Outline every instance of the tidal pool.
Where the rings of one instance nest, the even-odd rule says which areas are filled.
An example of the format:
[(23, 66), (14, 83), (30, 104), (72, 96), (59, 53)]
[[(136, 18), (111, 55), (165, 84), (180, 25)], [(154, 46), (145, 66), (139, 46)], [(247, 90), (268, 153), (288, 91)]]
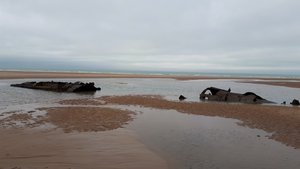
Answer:
[(300, 165), (300, 153), (299, 149), (295, 149), (282, 144), (268, 138), (271, 134), (261, 130), (244, 127), (238, 125), (238, 120), (187, 114), (180, 113), (173, 110), (162, 110), (132, 106), (125, 108), (140, 112), (134, 121), (126, 127), (136, 132), (140, 141), (149, 147), (150, 149), (164, 157), (170, 163), (170, 168), (185, 169), (298, 169)]

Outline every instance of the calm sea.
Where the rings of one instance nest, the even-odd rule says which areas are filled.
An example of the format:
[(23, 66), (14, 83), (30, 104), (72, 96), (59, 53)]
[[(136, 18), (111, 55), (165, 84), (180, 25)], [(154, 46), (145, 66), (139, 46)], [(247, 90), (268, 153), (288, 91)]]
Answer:
[(137, 95), (135, 94), (160, 95), (164, 96), (168, 99), (177, 100), (180, 94), (188, 97), (187, 101), (200, 102), (199, 95), (205, 88), (213, 86), (225, 89), (231, 88), (232, 92), (244, 93), (249, 91), (254, 92), (266, 99), (279, 103), (286, 101), (288, 102), (295, 98), (300, 100), (300, 89), (294, 88), (283, 87), (264, 85), (259, 84), (239, 83), (232, 80), (197, 80), (181, 81), (170, 79), (133, 79), (129, 78), (111, 79), (55, 79), (58, 81), (74, 82), (79, 80), (85, 82), (95, 82), (95, 85), (103, 89), (94, 93), (83, 94), (69, 93), (60, 93), (37, 90), (10, 87), (10, 84), (19, 83), (26, 81), (46, 81), (49, 79), (28, 79), (24, 80), (20, 79), (16, 80), (0, 80), (0, 110), (4, 110), (8, 107), (13, 107), (16, 105), (24, 105), (40, 103), (42, 104), (56, 102), (60, 100), (69, 99), (99, 97), (109, 95)]

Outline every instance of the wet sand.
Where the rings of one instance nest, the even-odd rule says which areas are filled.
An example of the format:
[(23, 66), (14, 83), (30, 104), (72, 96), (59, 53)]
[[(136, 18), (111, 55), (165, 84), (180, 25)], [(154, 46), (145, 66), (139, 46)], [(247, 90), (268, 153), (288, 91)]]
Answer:
[(239, 81), (242, 83), (246, 83), (261, 84), (267, 85), (280, 86), (295, 88), (300, 88), (300, 82), (282, 81)]
[(120, 110), (118, 109), (105, 108), (89, 107), (60, 107), (58, 108), (49, 108), (43, 109), (48, 112), (46, 117), (49, 122), (61, 128), (66, 132), (78, 131), (79, 132), (86, 132), (95, 131), (93, 132), (111, 130), (115, 129), (120, 128), (127, 123), (133, 119), (131, 115), (136, 114), (133, 112)]
[[(277, 85), (289, 87), (293, 87), (300, 88), (300, 82), (294, 83), (296, 82), (288, 82), (291, 80), (300, 80), (300, 79), (292, 78), (270, 78), (254, 77), (256, 78), (250, 77), (235, 77), (213, 76), (199, 76), (177, 75), (169, 75), (137, 74), (132, 74), (110, 73), (88, 73), (66, 72), (49, 72), (29, 71), (0, 71), (0, 79), (23, 79), (46, 78), (50, 79), (61, 78), (165, 78), (179, 80), (212, 80), (223, 79), (244, 80), (248, 80), (246, 81), (240, 81), (238, 82), (256, 83), (258, 84)], [(273, 82), (266, 82), (268, 83), (253, 81), (247, 81), (250, 80), (277, 80), (286, 81), (284, 82), (279, 82), (281, 83)]]
[(160, 157), (155, 154), (138, 141), (135, 135), (131, 131), (121, 128), (130, 121), (135, 113), (130, 111), (109, 108), (91, 107), (53, 107), (51, 108), (40, 108), (41, 111), (46, 111), (45, 115), (36, 115), (38, 112), (8, 112), (3, 114), (5, 117), (0, 120), (0, 145), (1, 149), (0, 156), (0, 168), (8, 169), (45, 168), (61, 169), (72, 168), (104, 168), (127, 169), (154, 168), (163, 169), (167, 168), (167, 163)]
[(97, 169), (101, 168), (106, 169), (142, 169), (140, 168), (151, 169), (155, 168), (160, 169), (166, 169), (167, 165), (164, 160), (149, 150), (137, 140), (134, 134), (124, 129), (119, 129), (112, 131), (99, 132), (69, 133), (67, 134), (59, 130), (44, 132), (31, 130), (11, 129), (0, 129), (0, 145), (1, 149), (0, 156), (0, 168), (3, 169), (40, 169), (44, 168), (51, 169), (82, 169), (86, 168), (91, 169)]
[[(133, 112), (123, 110), (99, 107), (94, 106), (109, 105), (133, 105), (151, 108), (162, 109), (168, 110), (172, 109), (182, 113), (210, 116), (216, 116), (241, 120), (240, 125), (264, 130), (272, 134), (270, 138), (300, 150), (300, 107), (271, 106), (259, 105), (228, 104), (214, 103), (198, 103), (169, 101), (160, 96), (111, 96), (92, 99), (67, 100), (60, 102), (64, 107), (41, 108), (40, 110), (46, 112), (45, 116), (36, 116), (31, 113), (10, 112), (0, 115), (0, 169), (23, 168), (99, 168), (98, 166), (105, 168), (167, 168), (167, 164), (162, 158), (155, 154), (138, 141), (136, 137), (132, 132), (122, 128), (125, 125), (129, 123), (135, 116)], [(171, 78), (179, 80), (220, 79), (226, 79), (228, 78), (206, 77), (186, 77), (154, 75), (101, 74), (83, 73), (60, 73), (38, 72), (2, 72), (0, 74), (0, 79), (31, 78)], [(3, 119), (3, 115), (8, 117)]]
[[(105, 104), (133, 105), (161, 109), (172, 109), (184, 113), (201, 115), (210, 116), (218, 116), (220, 117), (237, 119), (243, 121), (239, 125), (247, 126), (253, 128), (261, 129), (272, 134), (270, 138), (278, 141), (292, 147), (299, 149), (300, 147), (300, 108), (298, 107), (273, 106), (267, 105), (234, 104), (216, 103), (208, 103), (178, 102), (165, 100), (159, 96), (105, 96), (97, 99), (107, 102)], [(70, 100), (66, 102), (69, 104), (72, 102)], [(91, 102), (92, 106), (95, 102)], [(65, 102), (61, 102), (62, 104)]]
[(57, 78), (169, 78), (179, 80), (188, 80), (209, 79), (220, 79), (220, 77), (196, 76), (186, 76), (166, 75), (160, 75), (132, 74), (124, 74), (118, 73), (120, 74), (114, 73), (86, 73), (66, 72), (41, 72), (11, 71), (0, 71), (0, 79), (23, 79), (44, 78), (52, 78), (50, 79)]
[(104, 131), (111, 130), (119, 128), (126, 124), (133, 119), (134, 112), (116, 109), (111, 108), (89, 107), (53, 107), (49, 108), (41, 108), (36, 111), (44, 111), (48, 112), (44, 115), (33, 115), (36, 113), (22, 112), (11, 112), (3, 113), (2, 116), (6, 115), (6, 117), (0, 119), (0, 127), (5, 128), (31, 128), (38, 127), (44, 125), (48, 123), (53, 125), (67, 133), (74, 132), (72, 131), (81, 132), (91, 132)]
[[(140, 96), (108, 96), (92, 99), (67, 100), (59, 102), (63, 107), (40, 108), (33, 112), (8, 112), (3, 114), (2, 120), (0, 120), (0, 144), (1, 148), (0, 157), (0, 168), (10, 169), (15, 168), (23, 169), (28, 168), (100, 168), (132, 168), (156, 168), (161, 169), (168, 168), (169, 163), (143, 145), (132, 132), (122, 127), (130, 122), (134, 118), (135, 113), (124, 109), (120, 110), (115, 105), (131, 105), (166, 110), (175, 110), (182, 113), (210, 116), (217, 116), (227, 118), (237, 119), (241, 121), (238, 125), (261, 129), (271, 134), (270, 138), (297, 149), (300, 149), (300, 108), (296, 107), (257, 105), (234, 104), (212, 103), (180, 102), (166, 100), (161, 96), (154, 95)], [(38, 115), (39, 111), (45, 111), (45, 115)], [(46, 125), (51, 123), (50, 127)]]

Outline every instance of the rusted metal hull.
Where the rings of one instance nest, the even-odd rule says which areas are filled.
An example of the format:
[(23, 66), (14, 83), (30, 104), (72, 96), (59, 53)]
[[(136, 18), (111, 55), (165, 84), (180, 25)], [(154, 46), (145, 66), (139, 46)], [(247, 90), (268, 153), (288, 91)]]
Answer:
[(213, 101), (228, 102), (232, 102), (251, 103), (255, 104), (270, 103), (275, 103), (270, 101), (269, 101), (255, 94), (256, 93), (248, 92), (243, 94), (237, 93), (232, 93), (229, 88), (229, 90), (226, 90), (213, 87), (208, 87), (210, 88), (206, 88), (200, 95), (200, 99), (203, 100)]
[(101, 90), (101, 88), (96, 88), (94, 85), (94, 83), (87, 83), (77, 82), (73, 83), (63, 82), (56, 82), (51, 81), (47, 82), (26, 82), (19, 84), (11, 84), (12, 87), (17, 87), (33, 89), (45, 90), (49, 91), (62, 92), (93, 92), (99, 90)]

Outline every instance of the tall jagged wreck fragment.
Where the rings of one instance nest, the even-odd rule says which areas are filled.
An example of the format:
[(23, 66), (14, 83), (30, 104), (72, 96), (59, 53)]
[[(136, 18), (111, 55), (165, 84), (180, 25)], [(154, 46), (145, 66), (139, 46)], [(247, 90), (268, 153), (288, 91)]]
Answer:
[(203, 100), (213, 101), (228, 102), (232, 102), (251, 103), (255, 104), (270, 103), (274, 103), (272, 102), (267, 100), (251, 92), (247, 92), (243, 94), (237, 93), (232, 93), (230, 89), (226, 90), (218, 88), (213, 87), (209, 87), (202, 91), (202, 92), (200, 95), (200, 99)]

